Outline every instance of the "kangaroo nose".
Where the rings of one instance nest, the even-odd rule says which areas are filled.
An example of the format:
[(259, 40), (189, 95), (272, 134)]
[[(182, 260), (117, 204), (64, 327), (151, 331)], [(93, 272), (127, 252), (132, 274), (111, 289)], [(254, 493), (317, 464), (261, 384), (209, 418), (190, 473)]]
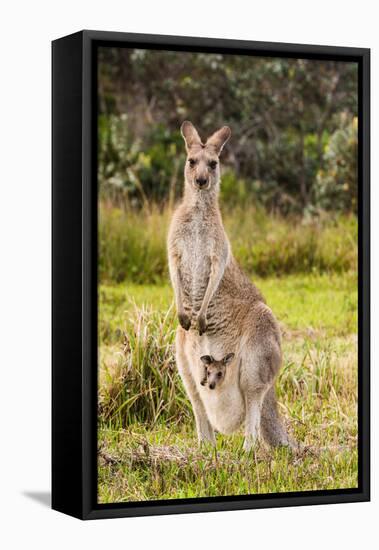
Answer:
[(202, 187), (207, 183), (207, 179), (203, 178), (198, 178), (197, 177), (196, 182), (200, 187)]
[(213, 390), (215, 388), (215, 384), (213, 383), (212, 382), (209, 386), (209, 388)]

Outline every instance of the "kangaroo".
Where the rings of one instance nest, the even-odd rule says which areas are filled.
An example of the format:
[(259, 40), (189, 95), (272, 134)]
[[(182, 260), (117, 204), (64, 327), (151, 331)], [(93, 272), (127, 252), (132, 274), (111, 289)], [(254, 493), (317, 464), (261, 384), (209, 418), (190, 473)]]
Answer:
[[(232, 434), (243, 426), (245, 432), (244, 449), (249, 451), (261, 435), (271, 446), (292, 445), (278, 413), (274, 383), (281, 364), (281, 336), (277, 321), (258, 290), (244, 273), (234, 258), (223, 225), (218, 203), (220, 184), (220, 153), (231, 135), (230, 127), (224, 126), (203, 142), (193, 124), (186, 120), (181, 127), (187, 153), (184, 174), (184, 196), (173, 215), (168, 234), (168, 249), (169, 271), (175, 295), (179, 324), (176, 336), (176, 360), (179, 372), (193, 408), (199, 442), (215, 443), (215, 431), (226, 434)], [(223, 357), (232, 350), (235, 358), (227, 368), (224, 382), (216, 392), (204, 391), (202, 384), (204, 377), (204, 365), (198, 358), (204, 356)]]
[(214, 390), (217, 387), (219, 387), (225, 378), (226, 371), (226, 367), (234, 358), (234, 352), (227, 355), (220, 361), (215, 360), (212, 356), (206, 355), (200, 358), (204, 365), (203, 377), (200, 383), (203, 386), (207, 386), (210, 390)]

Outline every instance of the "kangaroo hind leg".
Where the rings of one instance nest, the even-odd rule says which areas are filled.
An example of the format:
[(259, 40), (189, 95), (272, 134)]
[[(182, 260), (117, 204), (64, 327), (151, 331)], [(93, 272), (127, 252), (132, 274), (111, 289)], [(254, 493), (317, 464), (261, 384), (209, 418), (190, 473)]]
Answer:
[[(258, 345), (256, 340), (247, 352), (241, 365), (241, 376), (240, 383), (244, 393), (245, 401), (245, 436), (244, 449), (249, 451), (259, 438), (266, 433), (261, 434), (263, 408), (266, 399), (266, 395), (270, 392), (281, 363), (281, 355), (280, 348), (275, 340), (270, 338), (263, 338)], [(267, 416), (267, 409), (264, 414)]]
[(256, 444), (260, 438), (261, 412), (264, 396), (267, 390), (266, 386), (259, 386), (261, 387), (252, 388), (246, 392), (245, 399), (246, 412), (245, 421), (245, 438), (243, 447), (245, 451), (250, 451)]

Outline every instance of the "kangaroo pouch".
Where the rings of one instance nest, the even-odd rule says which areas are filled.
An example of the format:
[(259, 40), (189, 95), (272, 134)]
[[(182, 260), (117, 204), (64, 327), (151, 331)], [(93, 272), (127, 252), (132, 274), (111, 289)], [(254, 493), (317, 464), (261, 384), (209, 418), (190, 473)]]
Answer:
[(238, 386), (234, 385), (223, 388), (212, 390), (208, 388), (201, 388), (200, 394), (209, 420), (213, 428), (219, 432), (226, 435), (234, 433), (243, 425), (245, 416), (245, 410), (244, 399)]

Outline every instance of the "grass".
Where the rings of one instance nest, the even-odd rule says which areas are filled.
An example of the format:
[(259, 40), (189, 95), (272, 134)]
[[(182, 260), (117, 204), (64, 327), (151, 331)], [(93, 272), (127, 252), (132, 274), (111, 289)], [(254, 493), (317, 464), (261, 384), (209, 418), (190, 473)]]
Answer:
[(280, 278), (274, 277), (259, 278), (255, 280), (282, 325), (284, 364), (277, 382), (277, 390), (281, 412), (294, 437), (306, 447), (297, 453), (284, 449), (272, 451), (261, 446), (248, 456), (242, 452), (242, 433), (227, 437), (218, 435), (216, 452), (207, 448), (198, 450), (192, 412), (175, 366), (173, 347), (176, 321), (171, 288), (167, 285), (101, 284), (99, 295), (99, 502), (112, 502), (183, 498), (357, 487), (357, 283), (354, 271), (342, 273), (338, 271), (328, 273), (292, 274)]
[(102, 445), (99, 457), (99, 500), (104, 503), (183, 498), (241, 495), (260, 493), (290, 492), (304, 490), (336, 489), (343, 487), (354, 487), (357, 483), (357, 453), (353, 446), (330, 447), (319, 452), (308, 450), (295, 454), (282, 449), (271, 451), (261, 448), (247, 456), (242, 449), (243, 436), (225, 437), (219, 436), (216, 451), (198, 450), (194, 432), (185, 426), (173, 428), (163, 425), (152, 429), (135, 427), (122, 431), (102, 430), (100, 434)]
[[(330, 214), (316, 218), (285, 218), (268, 214), (252, 204), (241, 207), (228, 208), (222, 204), (224, 224), (232, 245), (233, 253), (248, 274), (263, 277), (280, 275), (333, 272), (340, 273), (356, 270), (357, 260), (357, 218), (353, 215)], [(99, 235), (99, 273), (102, 283), (127, 281), (139, 284), (162, 284), (168, 280), (166, 245), (166, 236), (172, 213), (170, 207), (160, 208), (152, 203), (140, 212), (131, 208), (119, 209), (102, 202), (99, 209), (100, 230)]]

